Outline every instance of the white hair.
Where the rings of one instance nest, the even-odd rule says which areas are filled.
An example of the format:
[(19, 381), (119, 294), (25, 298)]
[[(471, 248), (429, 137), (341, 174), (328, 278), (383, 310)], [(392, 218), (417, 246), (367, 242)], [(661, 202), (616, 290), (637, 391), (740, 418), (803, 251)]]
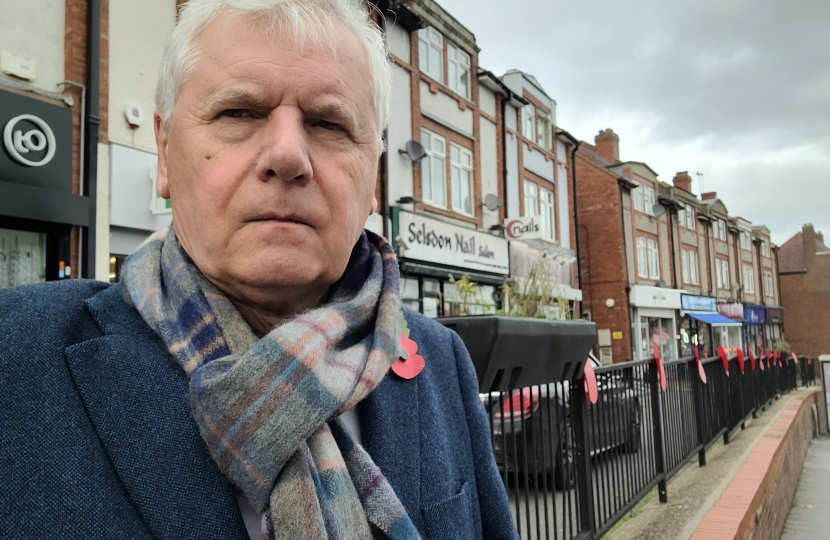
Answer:
[(368, 9), (374, 7), (362, 0), (190, 0), (182, 8), (176, 25), (163, 53), (155, 95), (156, 109), (160, 113), (165, 130), (169, 131), (173, 113), (180, 89), (194, 68), (198, 54), (196, 41), (203, 29), (218, 16), (224, 14), (238, 14), (262, 21), (269, 32), (290, 32), (300, 47), (310, 43), (327, 47), (334, 55), (338, 54), (335, 39), (338, 30), (347, 29), (357, 38), (365, 52), (372, 82), (379, 148), (383, 151), (382, 133), (387, 124), (390, 106), (391, 69), (388, 60), (384, 36), (376, 24), (370, 19)]

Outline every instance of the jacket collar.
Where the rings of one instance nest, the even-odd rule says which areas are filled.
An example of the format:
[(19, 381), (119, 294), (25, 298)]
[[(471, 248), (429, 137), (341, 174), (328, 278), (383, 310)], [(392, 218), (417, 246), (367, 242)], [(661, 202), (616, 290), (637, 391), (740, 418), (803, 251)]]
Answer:
[(223, 476), (209, 455), (190, 412), (187, 377), (175, 363), (163, 343), (146, 324), (135, 309), (126, 304), (122, 296), (122, 285), (109, 287), (86, 301), (86, 308), (103, 335), (73, 345), (65, 349), (65, 358), (85, 408), (110, 461), (124, 488), (153, 536), (162, 539), (199, 538), (247, 538), (232, 486)]

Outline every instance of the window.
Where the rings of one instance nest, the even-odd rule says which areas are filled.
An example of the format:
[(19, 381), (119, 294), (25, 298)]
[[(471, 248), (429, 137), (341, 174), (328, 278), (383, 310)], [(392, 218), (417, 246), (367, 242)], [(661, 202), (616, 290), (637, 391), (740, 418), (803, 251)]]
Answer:
[(763, 240), (761, 244), (762, 251), (762, 255), (766, 257), (770, 257), (770, 246), (768, 241), (767, 240)]
[(547, 189), (541, 188), (540, 206), (544, 239), (553, 240), (555, 239), (554, 207), (554, 193)]
[(720, 219), (716, 219), (713, 223), (714, 238), (726, 241), (726, 225), (724, 221)]
[(744, 291), (747, 293), (754, 293), (754, 270), (752, 266), (748, 265), (743, 265), (742, 268), (743, 272), (744, 286)]
[(530, 140), (535, 140), (535, 128), (534, 124), (535, 112), (535, 108), (531, 103), (522, 108), (522, 120), (523, 118), (522, 129), (523, 135)]
[(689, 250), (682, 250), (682, 270), (684, 283), (698, 285), (699, 283), (698, 263), (697, 252)]
[(720, 259), (716, 259), (717, 288), (722, 289), (729, 290), (729, 265), (728, 260)]
[(448, 43), (447, 50), (448, 74), (448, 82), (450, 89), (454, 91), (466, 99), (470, 99), (470, 57), (468, 54), (452, 44)]
[(637, 237), (637, 255), (638, 275), (644, 278), (648, 278), (648, 263), (647, 254), (646, 239), (642, 237)]
[(438, 82), (443, 83), (443, 36), (434, 29), (430, 27), (418, 30), (419, 46), (419, 66), (422, 71)]
[(538, 216), (538, 188), (536, 184), (526, 180), (524, 184), (524, 216)]
[(424, 202), (441, 207), (446, 207), (446, 143), (444, 138), (429, 131), (421, 129), (421, 142), (426, 150), (426, 157), (420, 162), (421, 168), (422, 195)]
[(450, 146), (451, 168), (452, 192), (452, 208), (456, 211), (470, 215), (473, 215), (472, 170), (472, 153), (468, 150), (452, 143)]
[(537, 119), (537, 133), (536, 140), (537, 144), (546, 150), (551, 151), (552, 149), (551, 135), (550, 122), (546, 114), (545, 114), (538, 110)]
[(634, 204), (635, 209), (650, 215), (653, 215), (653, 207), (655, 203), (655, 192), (653, 187), (643, 185), (633, 190)]
[(763, 275), (764, 277), (764, 283), (765, 295), (769, 297), (774, 297), (773, 282), (773, 278), (771, 272), (764, 271)]
[(688, 229), (695, 230), (695, 212), (694, 208), (690, 204), (686, 204), (684, 210), (680, 210), (678, 215), (679, 221), (681, 225)]
[(749, 232), (745, 231), (740, 231), (740, 245), (742, 249), (746, 250), (751, 251), (751, 237)]
[(652, 279), (660, 279), (659, 254), (658, 245), (656, 241), (651, 239), (647, 240), (648, 257), (649, 277)]

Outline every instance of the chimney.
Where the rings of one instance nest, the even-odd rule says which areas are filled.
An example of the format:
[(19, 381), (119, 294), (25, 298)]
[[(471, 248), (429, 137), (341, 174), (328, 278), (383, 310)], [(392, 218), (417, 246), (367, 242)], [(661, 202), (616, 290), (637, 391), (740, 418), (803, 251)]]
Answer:
[(619, 155), (619, 137), (615, 134), (611, 128), (604, 130), (600, 130), (598, 135), (595, 138), (595, 144), (597, 149), (597, 153), (604, 159), (610, 163), (615, 164), (620, 162)]
[(679, 172), (674, 176), (673, 181), (674, 186), (682, 189), (690, 193), (692, 192), (692, 180), (687, 171), (682, 171), (684, 172)]
[(822, 232), (818, 231), (816, 231), (816, 240), (822, 244), (824, 244), (824, 237)]
[(716, 199), (717, 197), (717, 193), (715, 192), (707, 192), (701, 194), (701, 200), (705, 200)]
[(805, 267), (809, 271), (811, 270), (817, 249), (816, 246), (817, 235), (815, 230), (813, 224), (809, 223), (803, 226), (802, 233), (803, 251)]

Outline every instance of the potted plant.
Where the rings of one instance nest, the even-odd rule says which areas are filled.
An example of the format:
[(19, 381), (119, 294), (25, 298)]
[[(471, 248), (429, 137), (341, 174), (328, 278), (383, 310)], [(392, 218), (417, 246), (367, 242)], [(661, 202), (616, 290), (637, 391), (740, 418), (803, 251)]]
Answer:
[(481, 299), (481, 294), (476, 285), (466, 275), (459, 280), (449, 279), (455, 287), (459, 316), (441, 317), (436, 320), (459, 334), (469, 352), (476, 370), (481, 392), (498, 392), (581, 377), (586, 360), (594, 342), (596, 327), (594, 323), (573, 318), (567, 301), (560, 293), (543, 264), (531, 268), (526, 278), (505, 283), (502, 287), (505, 308), (491, 314), (469, 315), (474, 312), (482, 313), (490, 310)]

